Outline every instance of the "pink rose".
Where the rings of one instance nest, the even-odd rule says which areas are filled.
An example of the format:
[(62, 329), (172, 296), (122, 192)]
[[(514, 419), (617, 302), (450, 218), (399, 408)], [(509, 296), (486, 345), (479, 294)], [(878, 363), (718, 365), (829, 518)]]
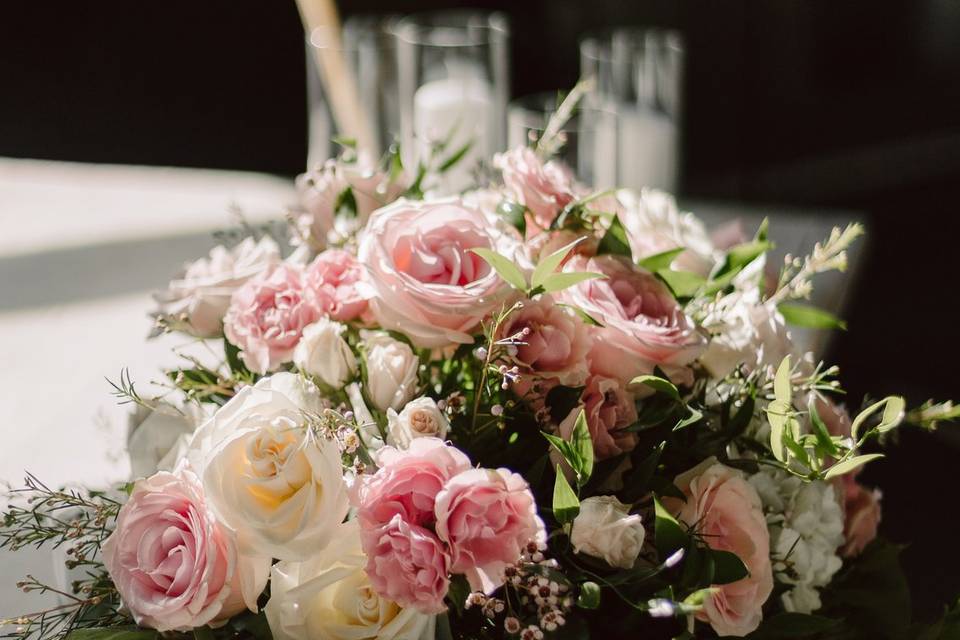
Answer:
[(345, 193), (349, 188), (356, 204), (357, 224), (361, 227), (373, 211), (396, 200), (405, 188), (402, 180), (392, 181), (389, 175), (374, 168), (371, 162), (362, 158), (353, 164), (335, 160), (329, 160), (318, 167), (299, 176), (295, 182), (305, 214), (299, 222), (300, 229), (314, 248), (326, 247), (328, 233), (334, 228), (338, 205), (342, 206)]
[(522, 476), (505, 469), (472, 469), (462, 472), (448, 481), (436, 498), (436, 534), (451, 547), (451, 571), (465, 574), (472, 589), (490, 592), (503, 583), (505, 568), (520, 558), (523, 547), (532, 541), (542, 541), (544, 537), (544, 526), (537, 514), (535, 500)]
[(561, 163), (553, 160), (543, 164), (532, 149), (525, 147), (518, 147), (494, 157), (494, 166), (502, 171), (504, 184), (518, 202), (526, 206), (530, 213), (527, 217), (527, 235), (532, 234), (548, 228), (563, 208), (577, 198), (576, 185), (571, 171)]
[(569, 386), (582, 385), (588, 375), (587, 358), (592, 342), (587, 326), (571, 309), (557, 305), (548, 294), (535, 301), (525, 300), (503, 322), (498, 333), (498, 340), (516, 336), (519, 341), (515, 358), (525, 370), (539, 378), (555, 379), (561, 384)]
[(313, 289), (323, 309), (332, 319), (343, 322), (353, 320), (365, 312), (367, 308), (367, 300), (358, 290), (357, 283), (363, 278), (363, 269), (354, 256), (348, 252), (340, 249), (328, 249), (317, 256), (306, 270), (306, 285)]
[(852, 480), (843, 484), (843, 504), (845, 513), (844, 528), (844, 535), (845, 543), (841, 550), (841, 555), (845, 557), (854, 557), (860, 554), (867, 545), (876, 537), (879, 524), (881, 520), (880, 494), (879, 490), (870, 490)]
[(444, 599), (449, 587), (449, 557), (443, 545), (431, 531), (406, 521), (398, 514), (385, 524), (373, 529), (364, 529), (361, 533), (362, 546), (367, 557), (366, 573), (378, 594), (404, 607), (413, 607), (422, 613), (431, 614), (441, 613), (445, 610)]
[[(581, 398), (595, 453), (597, 459), (602, 460), (632, 451), (637, 443), (637, 434), (624, 430), (636, 423), (638, 416), (633, 394), (626, 390), (619, 380), (600, 376), (592, 376), (588, 381)], [(575, 415), (574, 420), (569, 426), (569, 433), (565, 433), (565, 421), (560, 426), (560, 432), (565, 439), (571, 438)]]
[(692, 375), (687, 365), (694, 361), (705, 347), (705, 341), (666, 287), (651, 274), (636, 267), (628, 260), (619, 256), (604, 255), (593, 258), (574, 256), (565, 267), (565, 271), (586, 271), (602, 273), (607, 277), (582, 282), (561, 292), (560, 300), (584, 311), (604, 326), (595, 328), (595, 342), (590, 357), (593, 372), (628, 382), (638, 375), (652, 373), (654, 366), (660, 366), (674, 382), (685, 383), (692, 381)]
[(225, 620), (246, 608), (257, 611), (256, 601), (269, 576), (270, 558), (255, 560), (238, 557), (235, 541), (230, 531), (219, 524), (206, 504), (199, 480), (191, 471), (183, 470), (176, 474), (161, 472), (136, 483), (128, 501), (120, 510), (114, 531), (102, 545), (103, 561), (123, 600), (137, 624), (163, 631), (184, 631)]
[(224, 332), (230, 342), (240, 348), (240, 356), (246, 366), (252, 371), (262, 374), (275, 370), (284, 363), (292, 361), (294, 350), (301, 337), (303, 328), (315, 322), (324, 314), (315, 293), (309, 288), (304, 286), (304, 274), (302, 268), (291, 264), (283, 263), (248, 282), (233, 295), (230, 306), (224, 319)]
[(483, 259), (468, 250), (480, 247), (493, 250), (512, 259), (520, 238), (493, 218), (455, 198), (432, 201), (399, 201), (372, 214), (360, 244), (358, 259), (368, 270), (366, 281), (372, 314), (381, 326), (407, 334), (417, 347), (439, 347), (455, 343), (470, 343), (473, 339), (470, 334), (485, 316), (502, 305), (514, 292)]
[(431, 525), (435, 519), (435, 499), (447, 480), (470, 467), (469, 459), (459, 450), (446, 444), (438, 438), (423, 437), (413, 439), (405, 451), (386, 446), (378, 452), (377, 461), (380, 468), (374, 475), (361, 477), (354, 501), (362, 527), (367, 530), (389, 523), (398, 514), (407, 522), (418, 525)]
[(747, 577), (732, 583), (715, 586), (719, 590), (706, 600), (701, 611), (695, 614), (698, 619), (708, 622), (720, 636), (744, 636), (756, 629), (762, 620), (762, 608), (773, 588), (769, 535), (759, 496), (754, 488), (745, 480), (740, 472), (719, 463), (712, 458), (676, 478), (675, 483), (687, 496), (686, 502), (673, 498), (664, 498), (664, 506), (690, 527), (694, 527), (710, 548), (734, 553), (743, 561), (749, 573)]

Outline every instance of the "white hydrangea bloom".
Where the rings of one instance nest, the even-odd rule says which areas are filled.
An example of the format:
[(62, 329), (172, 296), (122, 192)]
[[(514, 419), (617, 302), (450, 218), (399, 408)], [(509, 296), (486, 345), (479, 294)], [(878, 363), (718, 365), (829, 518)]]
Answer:
[(781, 582), (792, 587), (782, 595), (784, 607), (789, 611), (809, 613), (821, 608), (819, 589), (827, 585), (843, 564), (837, 550), (843, 543), (843, 512), (833, 485), (825, 482), (807, 482), (775, 469), (763, 468), (760, 472), (750, 477), (749, 481), (759, 494), (763, 503), (771, 539), (771, 554), (775, 576)]

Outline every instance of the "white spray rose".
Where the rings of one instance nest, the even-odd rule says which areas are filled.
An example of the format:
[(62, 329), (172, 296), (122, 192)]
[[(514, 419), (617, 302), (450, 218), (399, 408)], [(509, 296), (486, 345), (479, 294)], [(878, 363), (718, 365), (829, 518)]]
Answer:
[(361, 639), (396, 640), (433, 640), (435, 633), (435, 616), (421, 613), (412, 608), (404, 608), (378, 595), (373, 588), (365, 571), (366, 558), (360, 546), (360, 532), (355, 519), (342, 526), (335, 542), (303, 563), (281, 562), (273, 566), (271, 581), (271, 597), (265, 608), (268, 623), (274, 640), (357, 640)]
[(421, 397), (407, 403), (399, 414), (391, 408), (387, 410), (388, 426), (388, 437), (387, 444), (402, 449), (408, 448), (412, 440), (419, 437), (433, 437), (445, 439), (450, 426), (449, 421), (433, 399), (426, 397)]
[(187, 265), (182, 276), (170, 282), (168, 289), (153, 296), (159, 304), (159, 313), (169, 318), (175, 328), (199, 337), (214, 337), (222, 335), (222, 321), (229, 305), (232, 294), (245, 282), (280, 261), (280, 252), (276, 243), (268, 236), (257, 241), (249, 237), (230, 250), (220, 246), (213, 248), (207, 256)]
[(201, 475), (207, 499), (221, 520), (237, 532), (241, 546), (258, 554), (286, 560), (297, 560), (309, 557), (329, 543), (348, 511), (347, 490), (343, 475), (340, 451), (335, 441), (315, 434), (307, 425), (307, 414), (318, 414), (323, 408), (318, 390), (308, 380), (290, 373), (279, 373), (262, 379), (254, 386), (243, 389), (198, 429), (193, 437), (188, 458)]
[(639, 515), (629, 515), (629, 506), (622, 504), (615, 496), (594, 496), (581, 501), (580, 510), (573, 523), (571, 539), (575, 552), (582, 553), (603, 559), (611, 566), (626, 569), (632, 568), (641, 550), (645, 537), (645, 531)]
[(397, 410), (409, 401), (417, 393), (419, 359), (408, 344), (393, 338), (385, 332), (363, 331), (361, 335), (365, 350), (367, 381), (367, 394), (373, 405), (381, 411), (385, 411), (390, 408)]
[(345, 326), (328, 318), (324, 318), (304, 328), (301, 339), (295, 348), (293, 358), (296, 365), (301, 371), (316, 377), (325, 384), (336, 389), (342, 388), (357, 372), (357, 360), (350, 347), (342, 337)]
[(196, 405), (191, 404), (184, 407), (179, 414), (173, 406), (162, 406), (152, 410), (139, 406), (129, 417), (129, 427), (127, 445), (131, 468), (131, 477), (135, 479), (148, 477), (160, 470), (172, 470), (183, 453), (179, 446), (192, 435), (197, 425), (205, 420), (200, 410), (194, 410)]
[(819, 589), (829, 584), (843, 563), (837, 551), (843, 543), (843, 512), (832, 484), (824, 482), (807, 482), (778, 470), (763, 467), (760, 472), (751, 476), (748, 481), (757, 490), (763, 504), (771, 539), (771, 552), (773, 568), (778, 580), (792, 587), (782, 595), (783, 606), (789, 611), (809, 613), (821, 608)]
[(626, 189), (617, 190), (616, 198), (621, 207), (618, 216), (625, 230), (634, 258), (639, 259), (682, 246), (686, 249), (674, 259), (673, 266), (678, 269), (692, 272), (705, 276), (709, 274), (720, 255), (714, 246), (702, 222), (694, 214), (680, 211), (673, 196), (668, 193), (654, 189), (645, 188), (639, 193)]

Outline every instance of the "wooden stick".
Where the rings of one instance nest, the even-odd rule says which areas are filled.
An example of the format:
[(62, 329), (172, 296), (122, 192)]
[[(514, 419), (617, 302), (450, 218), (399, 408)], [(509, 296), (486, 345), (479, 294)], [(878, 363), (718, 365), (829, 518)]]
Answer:
[[(338, 132), (342, 135), (355, 139), (359, 151), (375, 155), (375, 137), (359, 98), (356, 81), (345, 61), (342, 40), (342, 29), (334, 0), (296, 0), (305, 32), (311, 40), (311, 45)], [(315, 44), (312, 40), (313, 34), (323, 34), (325, 42)]]

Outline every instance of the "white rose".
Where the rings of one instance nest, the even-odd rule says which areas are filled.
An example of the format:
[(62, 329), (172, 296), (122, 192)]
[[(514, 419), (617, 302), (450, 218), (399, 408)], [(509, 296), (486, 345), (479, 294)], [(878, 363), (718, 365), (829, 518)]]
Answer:
[(387, 410), (388, 426), (388, 444), (401, 449), (407, 449), (413, 439), (421, 437), (433, 437), (444, 439), (450, 427), (449, 421), (433, 399), (426, 397), (422, 397), (407, 403), (399, 414), (391, 408)]
[(242, 390), (197, 430), (192, 440), (189, 455), (190, 462), (201, 475), (207, 499), (222, 521), (237, 532), (241, 545), (255, 553), (280, 559), (297, 560), (308, 557), (329, 543), (349, 510), (340, 452), (336, 442), (318, 435), (308, 427), (306, 415), (322, 411), (319, 392), (310, 381), (290, 373), (278, 373)]
[(301, 339), (295, 348), (293, 358), (296, 365), (301, 371), (316, 377), (325, 384), (336, 389), (342, 388), (357, 372), (357, 361), (350, 347), (341, 335), (345, 329), (344, 325), (324, 317), (319, 321), (304, 328)]
[(365, 350), (367, 381), (367, 394), (373, 405), (381, 411), (385, 411), (390, 408), (397, 410), (412, 398), (417, 393), (419, 359), (408, 344), (393, 338), (385, 332), (363, 331), (361, 336)]
[(404, 608), (379, 596), (372, 587), (365, 571), (366, 558), (361, 548), (358, 522), (354, 520), (342, 526), (339, 536), (325, 549), (303, 562), (279, 562), (272, 568), (271, 597), (265, 608), (265, 614), (274, 640), (353, 640), (366, 639), (389, 640), (433, 640), (435, 632), (435, 616), (421, 613), (412, 608)]
[(158, 313), (168, 318), (175, 328), (199, 337), (214, 337), (222, 335), (222, 321), (229, 305), (232, 294), (244, 283), (270, 266), (280, 261), (280, 252), (276, 243), (268, 236), (256, 241), (249, 236), (231, 250), (221, 246), (214, 247), (206, 258), (202, 258), (186, 266), (182, 276), (170, 282), (168, 289), (153, 296), (159, 304)]
[(177, 415), (171, 406), (152, 410), (139, 406), (130, 416), (127, 449), (130, 460), (132, 478), (146, 478), (162, 468), (169, 471), (175, 464), (175, 453), (180, 442), (194, 432), (197, 423), (190, 414)]
[(641, 550), (645, 537), (645, 531), (639, 515), (629, 515), (629, 506), (622, 504), (615, 496), (594, 496), (581, 501), (580, 511), (573, 523), (571, 539), (575, 552), (590, 555), (604, 560), (613, 567), (628, 569), (632, 568)]
[(720, 254), (714, 246), (702, 222), (691, 213), (680, 212), (673, 196), (665, 192), (654, 189), (644, 189), (639, 193), (626, 189), (617, 190), (616, 197), (621, 206), (618, 216), (624, 228), (635, 259), (640, 259), (675, 248), (683, 247), (687, 249), (674, 259), (673, 266), (678, 269), (693, 272), (705, 277), (709, 274)]

